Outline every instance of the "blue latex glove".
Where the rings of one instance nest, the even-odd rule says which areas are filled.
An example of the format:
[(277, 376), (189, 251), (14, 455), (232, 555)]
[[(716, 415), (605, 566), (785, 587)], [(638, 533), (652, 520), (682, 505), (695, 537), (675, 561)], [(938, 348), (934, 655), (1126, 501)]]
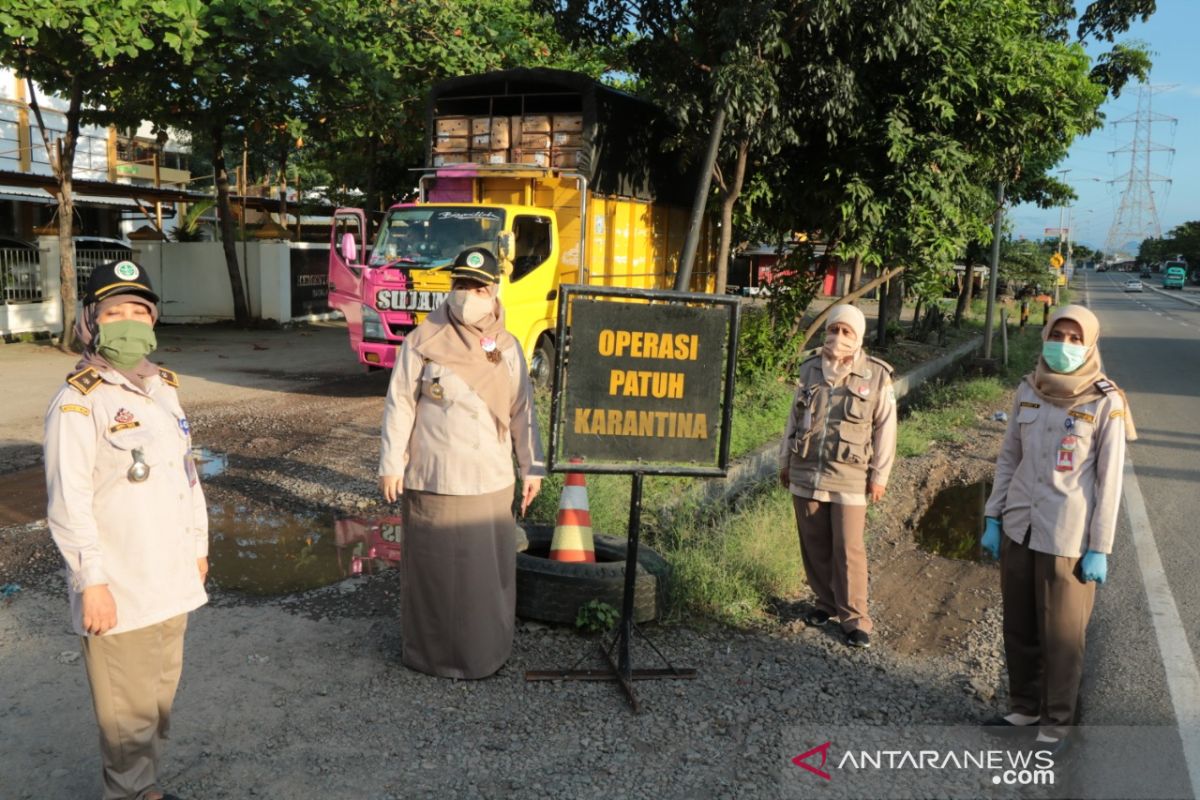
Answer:
[(1107, 555), (1090, 550), (1088, 550), (1082, 558), (1080, 566), (1082, 578), (1085, 582), (1094, 581), (1100, 584), (1104, 584), (1107, 576)]
[(981, 540), (981, 546), (984, 552), (994, 559), (998, 559), (1000, 552), (1002, 530), (1001, 519), (993, 517), (986, 517), (985, 531)]

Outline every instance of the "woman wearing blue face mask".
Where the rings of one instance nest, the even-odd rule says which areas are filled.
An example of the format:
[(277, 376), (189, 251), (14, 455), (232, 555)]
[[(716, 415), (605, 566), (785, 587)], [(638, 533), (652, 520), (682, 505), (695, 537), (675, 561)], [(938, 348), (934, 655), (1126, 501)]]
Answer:
[(47, 523), (65, 562), (73, 628), (79, 634), (100, 738), (104, 800), (170, 800), (157, 786), (160, 752), (168, 731), (174, 696), (181, 674), (187, 614), (207, 601), (204, 583), (207, 572), (207, 518), (204, 499), (190, 453), (190, 427), (177, 399), (177, 375), (146, 360), (154, 349), (158, 299), (144, 270), (132, 261), (122, 261), (97, 267), (88, 281), (76, 330), (84, 355), (48, 407), (45, 420), (44, 455), (48, 496)]
[(1010, 683), (1010, 712), (989, 721), (993, 726), (1037, 726), (1038, 741), (1053, 749), (1065, 746), (1067, 733), (1074, 720), (1084, 657), (1085, 636), (1097, 584), (1105, 582), (1120, 501), (1126, 441), (1136, 437), (1124, 394), (1104, 375), (1098, 347), (1099, 321), (1083, 306), (1068, 305), (1053, 313), (1042, 333), (1043, 347), (1036, 369), (1019, 386), (997, 465), (993, 489), (986, 506), (986, 527), (981, 547), (994, 558), (1000, 557), (1005, 649)]

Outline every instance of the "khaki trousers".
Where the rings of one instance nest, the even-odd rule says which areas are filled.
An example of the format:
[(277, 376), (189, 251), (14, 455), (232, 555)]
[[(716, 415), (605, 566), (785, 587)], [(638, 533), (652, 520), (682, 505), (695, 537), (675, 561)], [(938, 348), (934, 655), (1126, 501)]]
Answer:
[(814, 501), (792, 495), (801, 545), (802, 559), (808, 583), (816, 596), (818, 609), (838, 618), (845, 633), (860, 630), (868, 634), (873, 631), (873, 623), (868, 613), (868, 571), (864, 537), (867, 507)]
[(1082, 581), (1078, 574), (1079, 558), (1065, 557), (1034, 551), (1028, 548), (1028, 533), (1023, 544), (1003, 535), (1001, 550), (1001, 586), (1004, 612), (1003, 627), (1006, 658), (1009, 675), (1011, 711), (1030, 716), (1039, 716), (1043, 733), (1059, 738), (1067, 734), (1066, 727), (1073, 725), (1084, 661), (1086, 629), (1093, 607), (1096, 583)]
[(156, 790), (158, 761), (161, 743), (167, 736), (172, 705), (181, 674), (187, 615), (182, 614), (157, 624), (120, 634), (82, 637), (82, 646), (99, 732), (105, 800), (140, 800), (148, 792)]

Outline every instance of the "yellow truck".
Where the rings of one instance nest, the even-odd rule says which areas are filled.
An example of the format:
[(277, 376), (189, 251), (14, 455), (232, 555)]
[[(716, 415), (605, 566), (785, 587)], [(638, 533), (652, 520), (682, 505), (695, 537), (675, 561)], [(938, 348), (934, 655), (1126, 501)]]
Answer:
[[(508, 272), (500, 287), (509, 330), (522, 344), (536, 382), (547, 382), (552, 371), (559, 285), (572, 284), (672, 289), (689, 222), (690, 196), (697, 181), (662, 144), (668, 135), (655, 107), (579, 74), (555, 70), (520, 69), (452, 79), (433, 86), (430, 108), (427, 168), (419, 178), (419, 201), (390, 208), (369, 250), (365, 249), (366, 216), (360, 209), (337, 209), (331, 236), (329, 303), (346, 315), (353, 350), (368, 368), (389, 368), (405, 335), (445, 299), (450, 284), (448, 268), (461, 250), (482, 245), (496, 252)], [(710, 292), (714, 284), (712, 237), (704, 227), (689, 289)]]

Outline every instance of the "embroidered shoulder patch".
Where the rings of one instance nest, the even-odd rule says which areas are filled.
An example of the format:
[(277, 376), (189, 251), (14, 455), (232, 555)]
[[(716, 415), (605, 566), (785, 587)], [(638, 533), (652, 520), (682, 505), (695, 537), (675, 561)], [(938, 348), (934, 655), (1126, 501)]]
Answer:
[(163, 368), (159, 368), (159, 375), (163, 382), (172, 387), (178, 387), (179, 383), (178, 378), (176, 373), (170, 370)]
[(1110, 413), (1109, 419), (1116, 419), (1125, 417), (1125, 410), (1117, 410)]
[(868, 356), (869, 359), (882, 367), (889, 376), (894, 374), (894, 368), (887, 362), (874, 356)]
[(78, 413), (84, 416), (90, 416), (90, 410), (86, 407), (74, 404), (65, 404), (59, 407), (61, 412), (69, 412)]
[(1094, 385), (1098, 389), (1106, 394), (1111, 394), (1117, 392), (1118, 388), (1112, 382), (1105, 379), (1101, 379), (1096, 381)]
[(96, 388), (99, 384), (103, 382), (97, 370), (92, 367), (87, 367), (77, 372), (72, 374), (67, 377), (67, 383), (84, 395), (86, 395)]

